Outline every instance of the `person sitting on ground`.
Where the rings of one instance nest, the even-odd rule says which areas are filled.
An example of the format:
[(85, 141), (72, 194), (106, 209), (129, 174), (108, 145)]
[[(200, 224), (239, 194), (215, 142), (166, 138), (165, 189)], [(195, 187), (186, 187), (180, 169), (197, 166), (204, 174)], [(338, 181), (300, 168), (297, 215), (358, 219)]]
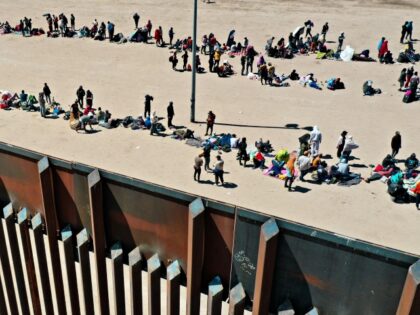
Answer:
[(365, 96), (372, 96), (376, 94), (381, 94), (381, 91), (382, 90), (373, 88), (373, 81), (369, 80), (363, 84), (363, 92)]
[(342, 83), (340, 78), (332, 78), (326, 81), (327, 85), (327, 88), (330, 90), (344, 89), (345, 87), (343, 81)]
[(297, 161), (297, 165), (300, 172), (300, 177), (298, 178), (302, 181), (304, 181), (304, 176), (311, 171), (311, 162), (309, 156), (309, 152), (305, 150), (304, 154), (299, 157)]
[(293, 81), (296, 81), (300, 79), (299, 74), (295, 71), (297, 70), (293, 69), (289, 76), (289, 79)]
[(265, 158), (261, 151), (260, 147), (257, 152), (253, 158), (254, 167), (253, 167), (254, 169), (258, 168), (262, 169), (265, 168)]
[(419, 165), (419, 162), (417, 158), (415, 153), (413, 153), (405, 160), (406, 174), (407, 178), (411, 178), (413, 174), (413, 171), (417, 169)]
[(79, 120), (81, 124), (80, 127), (81, 130), (85, 130), (86, 132), (86, 126), (88, 125), (90, 128), (90, 130), (93, 130), (92, 124), (94, 120), (94, 115), (92, 111), (89, 111), (87, 115), (85, 115), (81, 116)]
[(19, 104), (22, 108), (23, 107), (27, 105), (28, 98), (28, 94), (23, 90), (22, 90), (20, 95), (19, 96)]

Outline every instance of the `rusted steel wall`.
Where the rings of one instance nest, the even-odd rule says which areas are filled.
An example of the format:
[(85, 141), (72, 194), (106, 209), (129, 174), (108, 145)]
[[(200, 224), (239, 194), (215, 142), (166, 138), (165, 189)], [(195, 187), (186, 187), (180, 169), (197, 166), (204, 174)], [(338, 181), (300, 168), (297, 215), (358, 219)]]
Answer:
[[(239, 290), (240, 306), (245, 300), (246, 308), (251, 308), (256, 299), (260, 310), (269, 308), (274, 312), (286, 299), (290, 300), (297, 314), (304, 314), (314, 306), (318, 307), (322, 314), (384, 314), (395, 314), (403, 290), (408, 268), (419, 258), (401, 252), (349, 239), (330, 233), (279, 219), (274, 221), (279, 230), (274, 234), (276, 245), (262, 248), (261, 225), (270, 218), (262, 214), (203, 198), (205, 210), (200, 229), (204, 233), (202, 249), (195, 242), (194, 253), (188, 252), (189, 236), (189, 205), (197, 196), (101, 170), (99, 178), (93, 178), (100, 186), (100, 193), (96, 192), (94, 205), (90, 199), (90, 183), (87, 176), (95, 170), (91, 167), (49, 157), (49, 166), (52, 172), (52, 185), (59, 231), (70, 225), (75, 236), (85, 228), (91, 236), (93, 224), (91, 214), (93, 204), (103, 215), (104, 234), (96, 235), (99, 245), (103, 245), (108, 253), (115, 243), (120, 241), (125, 254), (136, 248), (142, 253), (144, 262), (156, 254), (165, 268), (176, 260), (182, 271), (181, 283), (185, 284), (189, 257), (203, 264), (194, 270), (201, 270), (201, 280), (196, 278), (192, 283), (207, 293), (208, 286), (217, 276), (224, 288), (223, 297), (227, 298), (231, 289)], [(32, 215), (39, 212), (44, 217), (40, 185), (40, 177), (37, 163), (44, 156), (34, 152), (0, 143), (0, 202), (2, 206), (11, 202), (16, 212), (25, 206)], [(271, 291), (260, 283), (270, 275), (259, 268), (258, 263), (266, 262), (268, 267), (267, 259), (275, 260)], [(247, 296), (242, 301), (242, 288)], [(257, 287), (255, 279), (260, 279)], [(268, 295), (270, 299), (261, 299)]]

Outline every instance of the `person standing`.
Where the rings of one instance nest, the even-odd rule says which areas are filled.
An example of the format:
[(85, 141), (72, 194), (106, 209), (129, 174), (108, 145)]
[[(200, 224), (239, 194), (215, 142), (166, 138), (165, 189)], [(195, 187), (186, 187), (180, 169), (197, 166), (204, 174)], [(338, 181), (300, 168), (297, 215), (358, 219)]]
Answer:
[(148, 36), (149, 38), (151, 37), (151, 33), (152, 27), (153, 26), (150, 19), (147, 23), (146, 26), (148, 32)]
[(72, 13), (70, 17), (71, 29), (73, 31), (75, 31), (75, 17)]
[(137, 12), (133, 15), (133, 19), (135, 24), (135, 29), (138, 29), (139, 19), (140, 21), (140, 16)]
[(319, 152), (319, 147), (322, 140), (322, 134), (319, 130), (317, 126), (314, 126), (312, 132), (311, 132), (309, 141), (311, 146), (311, 155), (314, 156), (318, 154)]
[(213, 134), (213, 127), (215, 122), (216, 116), (212, 111), (209, 111), (207, 119), (207, 125), (206, 132), (205, 136)]
[(115, 27), (114, 24), (109, 21), (107, 23), (108, 34), (109, 36), (109, 41), (111, 42), (113, 40)]
[(329, 26), (327, 21), (323, 26), (322, 29), (321, 33), (323, 37), (323, 41), (325, 44), (326, 39), (326, 35), (329, 29)]
[(347, 131), (344, 131), (342, 132), (337, 144), (337, 157), (340, 158), (342, 158), (341, 157), (346, 140)]
[(409, 41), (412, 41), (413, 24), (413, 21), (409, 21), (408, 23), (407, 21), (406, 28), (406, 39), (409, 39)]
[(405, 37), (407, 33), (407, 27), (408, 21), (406, 21), (402, 26), (401, 34), (400, 43), (403, 44)]
[(46, 84), (48, 83), (44, 83), (43, 92), (43, 96), (45, 96), (45, 101), (49, 103), (47, 104), (51, 104), (51, 91), (48, 85)]
[(245, 70), (246, 60), (246, 56), (243, 54), (242, 53), (241, 60), (241, 74), (242, 76), (245, 75)]
[(90, 109), (93, 105), (93, 93), (89, 90), (87, 90), (86, 95), (86, 101), (87, 107), (90, 107)]
[(83, 108), (84, 100), (85, 95), (86, 95), (85, 91), (82, 86), (80, 86), (76, 93), (77, 97), (77, 101), (79, 105)]
[(154, 99), (153, 96), (147, 95), (145, 97), (145, 101), (144, 116), (145, 120), (149, 115), (150, 117), (151, 109), (151, 103)]
[(44, 97), (44, 93), (42, 92), (40, 92), (39, 95), (39, 101), (40, 111), (41, 117), (45, 118), (46, 116), (46, 102)]
[(172, 64), (172, 69), (176, 71), (176, 67), (178, 62), (177, 56), (177, 52), (175, 50), (173, 54), (170, 58), (170, 60)]
[(224, 185), (224, 181), (223, 177), (224, 171), (224, 162), (219, 154), (216, 157), (216, 162), (214, 165), (213, 174), (214, 172), (215, 177), (215, 181), (216, 185), (219, 185), (219, 180), (223, 186)]
[(291, 191), (292, 184), (294, 180), (295, 166), (296, 156), (294, 155), (290, 157), (290, 158), (286, 164), (286, 171), (285, 188), (288, 188), (288, 191)]
[(196, 181), (200, 182), (201, 170), (202, 165), (203, 167), (203, 153), (200, 153), (196, 158), (195, 156), (194, 163), (194, 181)]
[(187, 69), (188, 58), (188, 54), (187, 50), (185, 50), (183, 56), (182, 54), (183, 62), (183, 70), (186, 71)]
[(392, 158), (396, 158), (395, 157), (398, 153), (401, 147), (401, 137), (400, 132), (396, 131), (395, 135), (392, 138), (391, 142), (392, 154), (391, 153)]
[(243, 162), (243, 166), (246, 167), (246, 163), (248, 159), (247, 150), (247, 144), (245, 136), (240, 142), (238, 145), (238, 156), (239, 164), (242, 165), (242, 160)]
[(204, 162), (205, 160), (204, 168), (206, 171), (210, 171), (211, 170), (210, 165), (211, 148), (212, 147), (208, 144), (204, 146), (203, 152)]
[(175, 34), (173, 28), (174, 27), (170, 27), (168, 34), (169, 38), (169, 44), (171, 47), (173, 43), (173, 39)]
[(338, 45), (337, 52), (338, 52), (342, 51), (343, 43), (345, 38), (344, 33), (344, 31), (338, 38)]
[(173, 103), (174, 102), (170, 101), (168, 106), (167, 109), (168, 126), (169, 128), (173, 127), (172, 121), (175, 114), (174, 112)]
[(400, 86), (399, 90), (401, 91), (405, 83), (407, 74), (407, 69), (405, 68), (403, 68), (400, 74), (398, 81)]

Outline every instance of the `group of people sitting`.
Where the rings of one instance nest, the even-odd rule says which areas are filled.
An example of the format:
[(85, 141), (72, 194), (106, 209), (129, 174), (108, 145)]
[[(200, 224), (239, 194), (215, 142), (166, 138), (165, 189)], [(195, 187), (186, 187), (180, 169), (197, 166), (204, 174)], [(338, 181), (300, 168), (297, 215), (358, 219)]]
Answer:
[(391, 155), (387, 155), (384, 159), (381, 164), (376, 165), (371, 174), (372, 175), (365, 180), (368, 184), (373, 181), (380, 180), (388, 184), (388, 192), (394, 202), (403, 203), (408, 203), (415, 199), (417, 209), (419, 209), (420, 201), (420, 173), (417, 169), (419, 165), (419, 161), (417, 158), (415, 152), (403, 161), (404, 165), (403, 169), (397, 165), (398, 161)]
[(409, 68), (403, 68), (398, 79), (399, 85), (399, 91), (404, 92), (403, 101), (405, 103), (410, 103), (419, 99), (420, 99), (420, 91), (419, 87), (420, 79), (418, 75), (418, 72), (414, 70), (414, 66)]

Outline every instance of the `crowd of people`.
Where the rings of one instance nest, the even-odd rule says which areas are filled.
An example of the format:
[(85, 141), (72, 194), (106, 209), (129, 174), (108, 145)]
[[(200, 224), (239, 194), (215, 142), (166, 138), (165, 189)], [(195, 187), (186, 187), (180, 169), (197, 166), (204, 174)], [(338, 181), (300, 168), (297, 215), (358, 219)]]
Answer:
[[(254, 146), (248, 146), (246, 138), (240, 138), (235, 135), (215, 135), (213, 130), (217, 116), (210, 110), (206, 122), (206, 134), (209, 138), (202, 142), (202, 150), (194, 160), (194, 180), (201, 182), (201, 167), (214, 174), (216, 184), (224, 185), (224, 164), (220, 147), (213, 168), (210, 168), (211, 151), (215, 148), (215, 143), (228, 142), (229, 149), (238, 149), (237, 158), (240, 164), (246, 167), (249, 162), (254, 169), (261, 169), (265, 175), (283, 179), (285, 187), (291, 192), (295, 178), (305, 182), (307, 174), (311, 174), (311, 180), (320, 183), (338, 183), (344, 185), (354, 185), (360, 183), (363, 179), (360, 174), (351, 172), (349, 162), (352, 158), (352, 151), (360, 147), (346, 131), (341, 132), (337, 145), (337, 163), (328, 165), (324, 155), (320, 151), (322, 133), (316, 125), (311, 132), (300, 137), (298, 150), (281, 149), (274, 156), (270, 155), (273, 150), (269, 141), (256, 141)], [(279, 86), (289, 86), (287, 80), (299, 82), (302, 86), (322, 90), (324, 86), (324, 82), (316, 79), (313, 73), (301, 76), (294, 69), (289, 75), (277, 74), (274, 65), (265, 58), (292, 58), (296, 55), (307, 55), (315, 52), (319, 59), (325, 58), (346, 59), (348, 51), (344, 50), (345, 33), (341, 32), (337, 40), (338, 45), (335, 51), (327, 45), (328, 23), (323, 24), (320, 33), (312, 34), (314, 23), (309, 19), (288, 35), (287, 41), (282, 36), (274, 46), (275, 36), (268, 39), (263, 53), (258, 53), (246, 36), (242, 42), (235, 42), (235, 31), (231, 30), (225, 43), (220, 43), (213, 33), (203, 36), (195, 61), (197, 73), (206, 72), (199, 55), (208, 56), (208, 71), (223, 77), (230, 76), (235, 73), (232, 66), (225, 57), (240, 57), (241, 75), (260, 81), (262, 85)], [(109, 111), (93, 105), (93, 93), (80, 86), (76, 92), (76, 99), (69, 109), (63, 108), (52, 96), (50, 88), (46, 82), (37, 97), (22, 90), (21, 94), (3, 92), (0, 107), (4, 109), (19, 108), (26, 111), (39, 111), (42, 118), (63, 116), (69, 123), (72, 130), (90, 132), (94, 125), (109, 129), (121, 126), (149, 130), (151, 135), (163, 135), (166, 130), (155, 111), (150, 110), (154, 98), (150, 95), (145, 95), (144, 116), (118, 118), (114, 118)], [(161, 26), (157, 27), (152, 35), (153, 25), (149, 19), (144, 27), (139, 27), (140, 17), (138, 13), (133, 14), (134, 32), (128, 37), (115, 32), (116, 25), (110, 21), (99, 23), (95, 18), (91, 27), (83, 26), (77, 29), (75, 16), (71, 14), (69, 18), (63, 13), (56, 15), (47, 13), (45, 17), (48, 25), (47, 37), (85, 37), (119, 43), (130, 42), (148, 42), (152, 37), (158, 47), (168, 47), (172, 50), (169, 60), (174, 70), (178, 70), (178, 55), (182, 60), (182, 71), (191, 71), (192, 48), (194, 44), (191, 37), (174, 40), (175, 33), (173, 27), (169, 27), (167, 44)], [(373, 169), (372, 175), (364, 181), (369, 182), (379, 179), (388, 182), (388, 191), (394, 200), (407, 202), (414, 198), (418, 209), (420, 201), (420, 175), (417, 171), (418, 161), (414, 153), (404, 161), (405, 168), (401, 170), (395, 158), (401, 146), (401, 135), (397, 132), (391, 143), (392, 153)], [(419, 99), (419, 77), (413, 66), (402, 70), (398, 79), (400, 92), (404, 92), (403, 101), (407, 103)], [(400, 42), (406, 46), (400, 53), (397, 61), (414, 63), (420, 59), (413, 47), (413, 22), (404, 22)], [(0, 33), (5, 34), (15, 32), (27, 36), (44, 34), (42, 29), (34, 29), (30, 18), (25, 17), (13, 28), (8, 22), (0, 23)], [(176, 138), (186, 139), (194, 137), (194, 132), (190, 130), (179, 131), (173, 124), (175, 113), (173, 101), (167, 107), (167, 126)], [(395, 63), (386, 38), (382, 37), (377, 46), (379, 62), (387, 64)], [(345, 85), (339, 77), (333, 77), (325, 81), (325, 85), (329, 90), (345, 89)], [(372, 80), (367, 80), (362, 87), (364, 95), (373, 95), (382, 93), (380, 89), (374, 88)], [(367, 49), (358, 54), (352, 54), (350, 59), (364, 61), (373, 61)], [(253, 71), (256, 59), (256, 72)], [(271, 163), (265, 160), (272, 157)]]

